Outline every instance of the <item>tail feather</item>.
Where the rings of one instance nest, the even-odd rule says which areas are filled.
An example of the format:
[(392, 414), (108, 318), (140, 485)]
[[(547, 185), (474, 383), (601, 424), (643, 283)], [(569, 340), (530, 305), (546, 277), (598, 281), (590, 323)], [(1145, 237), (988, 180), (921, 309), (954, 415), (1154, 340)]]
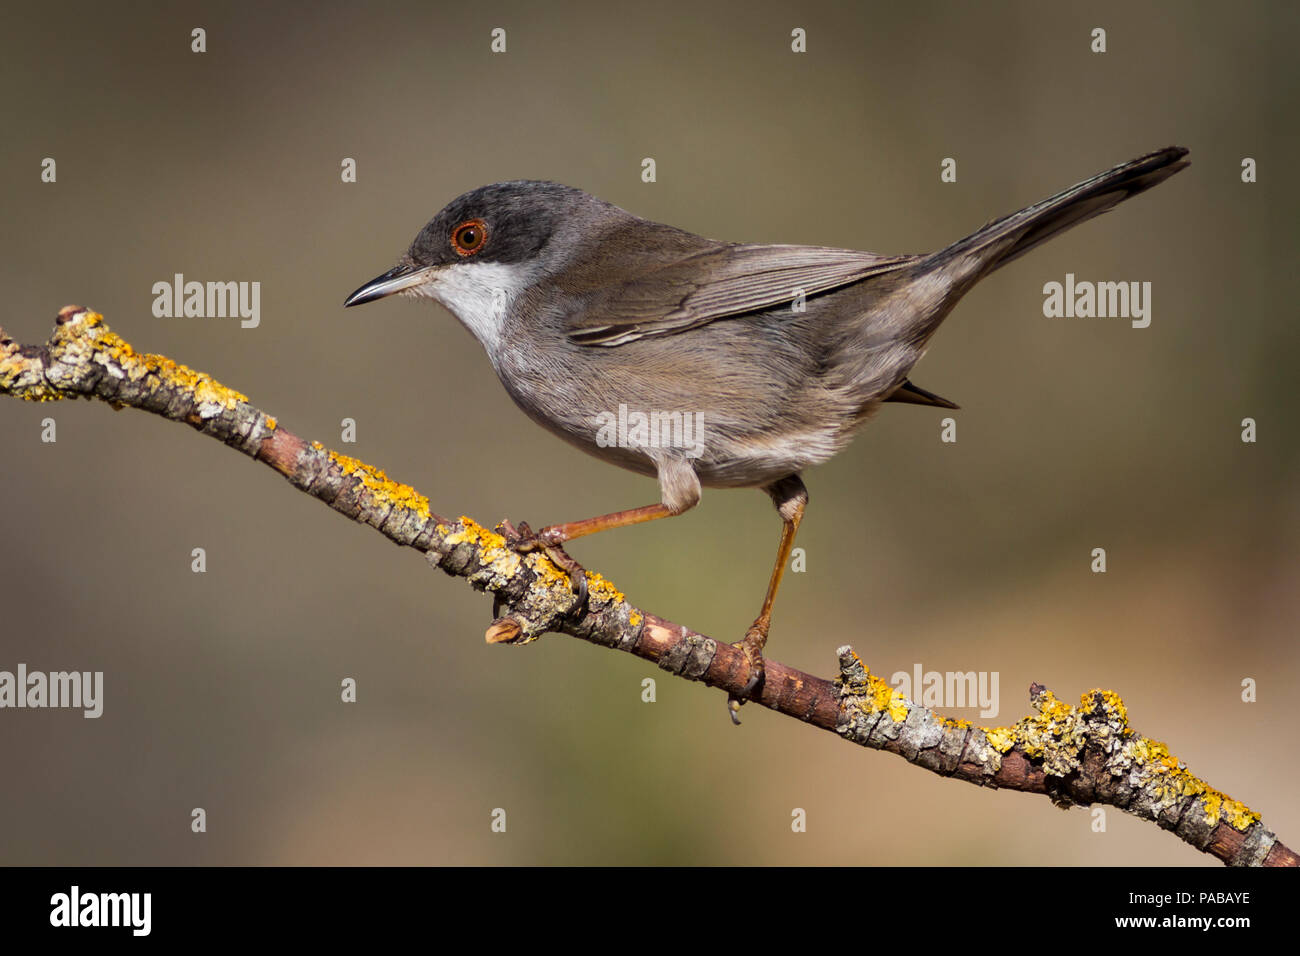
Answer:
[(931, 259), (947, 260), (959, 257), (969, 257), (978, 263), (977, 275), (985, 275), (1005, 265), (1061, 232), (1110, 210), (1123, 201), (1158, 184), (1190, 164), (1183, 158), (1189, 151), (1181, 147), (1168, 147), (1132, 160), (1080, 183), (1052, 197), (988, 224), (970, 236), (933, 255)]
[(960, 409), (957, 404), (934, 393), (915, 385), (905, 378), (901, 385), (882, 401), (886, 402), (901, 403), (939, 407), (949, 409)]
[(959, 300), (981, 278), (1064, 231), (1109, 210), (1130, 197), (1151, 188), (1189, 165), (1186, 148), (1169, 146), (1103, 172), (1056, 195), (989, 224), (969, 236), (933, 254), (915, 259), (898, 269), (895, 288), (903, 303), (866, 327), (866, 349), (845, 367), (853, 395), (860, 403), (862, 418), (882, 400), (954, 407), (951, 402), (911, 385), (906, 376), (924, 353), (929, 339)]

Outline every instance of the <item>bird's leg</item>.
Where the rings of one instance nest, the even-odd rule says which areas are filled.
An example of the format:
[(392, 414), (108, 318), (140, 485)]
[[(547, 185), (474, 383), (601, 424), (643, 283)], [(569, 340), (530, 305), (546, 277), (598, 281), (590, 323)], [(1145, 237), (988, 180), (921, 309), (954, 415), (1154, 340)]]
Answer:
[(507, 524), (503, 525), (508, 546), (520, 553), (543, 549), (552, 560), (569, 574), (577, 599), (570, 613), (577, 613), (585, 606), (587, 598), (586, 572), (562, 547), (565, 542), (602, 531), (643, 523), (680, 514), (697, 504), (700, 496), (700, 484), (691, 461), (680, 457), (666, 456), (656, 462), (662, 497), (661, 503), (626, 510), (561, 524), (551, 525), (535, 533), (522, 521), (517, 530)]
[(553, 562), (568, 574), (573, 585), (576, 600), (570, 613), (575, 615), (585, 607), (588, 595), (585, 569), (565, 551), (562, 545), (570, 540), (614, 528), (647, 522), (676, 514), (664, 504), (655, 504), (566, 523), (548, 526), (536, 532), (532, 531), (526, 522), (521, 522), (516, 530), (507, 523), (503, 525), (508, 546), (520, 554), (542, 549)]
[(772, 607), (793, 547), (793, 543), (808, 501), (808, 491), (796, 473), (763, 488), (772, 498), (783, 521), (782, 533), (774, 566), (760, 614), (741, 641), (734, 645), (742, 651), (748, 665), (750, 675), (745, 687), (739, 695), (732, 694), (728, 699), (728, 710), (734, 723), (739, 724), (738, 712), (741, 705), (761, 691), (765, 677), (765, 671), (762, 652), (768, 636)]
[(670, 516), (676, 513), (660, 502), (655, 504), (561, 524), (547, 526), (535, 534), (541, 546), (557, 546), (574, 539), (607, 530), (646, 522)]

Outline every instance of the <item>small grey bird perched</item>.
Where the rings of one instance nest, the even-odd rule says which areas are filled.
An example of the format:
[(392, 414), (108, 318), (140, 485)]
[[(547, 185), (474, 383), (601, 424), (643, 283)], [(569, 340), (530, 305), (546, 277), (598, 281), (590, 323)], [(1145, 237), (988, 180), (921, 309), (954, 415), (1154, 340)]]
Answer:
[(445, 306), (480, 341), (506, 391), (529, 417), (558, 436), (601, 459), (659, 479), (660, 503), (533, 531), (522, 524), (510, 544), (521, 551), (543, 548), (570, 572), (580, 604), (586, 598), (585, 575), (560, 546), (586, 534), (683, 513), (698, 502), (702, 487), (760, 487), (772, 496), (784, 525), (762, 610), (739, 644), (751, 669), (745, 693), (727, 701), (734, 721), (742, 701), (762, 691), (763, 659), (773, 602), (809, 497), (799, 473), (834, 456), (876, 409), (887, 401), (957, 408), (907, 380), (937, 327), (975, 282), (1055, 235), (1161, 182), (1188, 165), (1185, 148), (1170, 147), (1137, 158), (1004, 218), (931, 255), (888, 256), (817, 246), (742, 244), (712, 240), (638, 217), (574, 188), (546, 182), (516, 181), (483, 186), (452, 201), (421, 230), (398, 265), (348, 296), (346, 307), (398, 293), (432, 298)]

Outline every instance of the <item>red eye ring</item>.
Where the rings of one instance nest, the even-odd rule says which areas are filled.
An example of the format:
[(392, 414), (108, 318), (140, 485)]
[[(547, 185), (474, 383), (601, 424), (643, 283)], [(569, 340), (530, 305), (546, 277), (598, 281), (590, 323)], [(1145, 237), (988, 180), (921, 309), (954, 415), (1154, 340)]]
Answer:
[(485, 243), (488, 233), (486, 222), (480, 219), (471, 219), (461, 223), (454, 228), (451, 233), (451, 244), (454, 251), (460, 256), (465, 257), (473, 255), (480, 251)]

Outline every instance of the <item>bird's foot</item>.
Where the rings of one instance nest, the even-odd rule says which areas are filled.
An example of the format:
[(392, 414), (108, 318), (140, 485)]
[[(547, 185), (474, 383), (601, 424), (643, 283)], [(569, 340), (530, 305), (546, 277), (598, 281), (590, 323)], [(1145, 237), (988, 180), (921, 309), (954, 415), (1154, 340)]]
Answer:
[(526, 522), (520, 522), (517, 527), (507, 520), (499, 525), (508, 547), (520, 555), (540, 551), (544, 552), (551, 561), (568, 575), (576, 599), (566, 613), (571, 618), (576, 617), (585, 609), (588, 599), (588, 589), (585, 569), (565, 551), (562, 545), (565, 539), (550, 527), (534, 532)]
[(745, 685), (739, 693), (729, 695), (727, 703), (729, 714), (734, 724), (739, 725), (741, 722), (738, 716), (740, 707), (748, 700), (756, 700), (761, 694), (766, 674), (762, 650), (767, 640), (768, 622), (761, 619), (753, 624), (741, 641), (732, 645), (741, 651), (747, 663), (749, 676)]

